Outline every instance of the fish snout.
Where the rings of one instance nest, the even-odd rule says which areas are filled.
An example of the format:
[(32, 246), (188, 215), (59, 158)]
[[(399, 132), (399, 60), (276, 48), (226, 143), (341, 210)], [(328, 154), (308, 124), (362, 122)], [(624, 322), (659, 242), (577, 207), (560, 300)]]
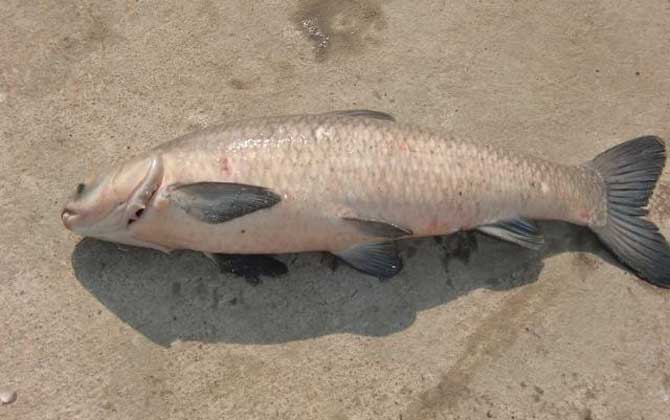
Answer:
[(72, 230), (73, 224), (75, 221), (79, 216), (75, 211), (70, 208), (66, 206), (62, 211), (61, 214), (61, 219), (64, 225), (67, 229)]

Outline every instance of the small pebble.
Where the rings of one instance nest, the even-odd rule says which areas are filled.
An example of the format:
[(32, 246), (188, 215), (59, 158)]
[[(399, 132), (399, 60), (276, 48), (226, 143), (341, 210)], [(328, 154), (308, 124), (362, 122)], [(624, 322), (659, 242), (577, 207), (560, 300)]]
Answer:
[(0, 391), (0, 405), (4, 405), (13, 403), (17, 398), (17, 394), (16, 391)]

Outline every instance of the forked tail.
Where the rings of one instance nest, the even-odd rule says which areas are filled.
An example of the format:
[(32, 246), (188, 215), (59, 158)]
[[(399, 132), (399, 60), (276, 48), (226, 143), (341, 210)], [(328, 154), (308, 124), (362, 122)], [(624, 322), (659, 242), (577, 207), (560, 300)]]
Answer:
[(591, 228), (620, 261), (632, 269), (642, 278), (655, 285), (670, 289), (670, 246), (655, 224), (645, 218), (648, 213), (647, 205), (665, 165), (667, 156), (665, 143), (660, 138), (653, 136), (646, 136), (630, 140), (605, 151), (588, 164), (597, 171), (605, 184), (607, 196), (607, 223), (602, 226), (591, 226)]

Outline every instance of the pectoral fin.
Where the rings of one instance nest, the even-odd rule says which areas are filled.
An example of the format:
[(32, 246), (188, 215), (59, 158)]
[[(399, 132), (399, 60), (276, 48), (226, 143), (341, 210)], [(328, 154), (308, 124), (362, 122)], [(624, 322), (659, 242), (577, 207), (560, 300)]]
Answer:
[(500, 239), (511, 242), (526, 248), (534, 249), (538, 249), (543, 245), (544, 240), (537, 226), (530, 220), (523, 218), (517, 218), (488, 225), (480, 226), (477, 229), (482, 232)]
[(189, 184), (173, 184), (168, 187), (167, 196), (169, 200), (186, 213), (206, 223), (213, 224), (221, 223), (249, 214), (262, 209), (270, 208), (281, 201), (281, 197), (270, 190), (262, 187), (233, 183), (211, 182), (201, 182)]
[(398, 253), (395, 242), (383, 242), (357, 245), (343, 251), (333, 253), (354, 268), (364, 273), (369, 274), (384, 279), (392, 277), (402, 270), (403, 266), (403, 262)]

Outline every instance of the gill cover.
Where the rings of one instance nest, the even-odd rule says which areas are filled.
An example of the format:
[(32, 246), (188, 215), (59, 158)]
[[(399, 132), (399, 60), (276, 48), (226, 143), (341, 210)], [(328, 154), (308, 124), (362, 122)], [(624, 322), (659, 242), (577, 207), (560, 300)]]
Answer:
[(126, 205), (125, 218), (130, 223), (137, 221), (145, 210), (150, 200), (160, 185), (163, 174), (163, 169), (162, 160), (158, 157), (152, 158), (146, 175), (141, 183), (133, 191)]

